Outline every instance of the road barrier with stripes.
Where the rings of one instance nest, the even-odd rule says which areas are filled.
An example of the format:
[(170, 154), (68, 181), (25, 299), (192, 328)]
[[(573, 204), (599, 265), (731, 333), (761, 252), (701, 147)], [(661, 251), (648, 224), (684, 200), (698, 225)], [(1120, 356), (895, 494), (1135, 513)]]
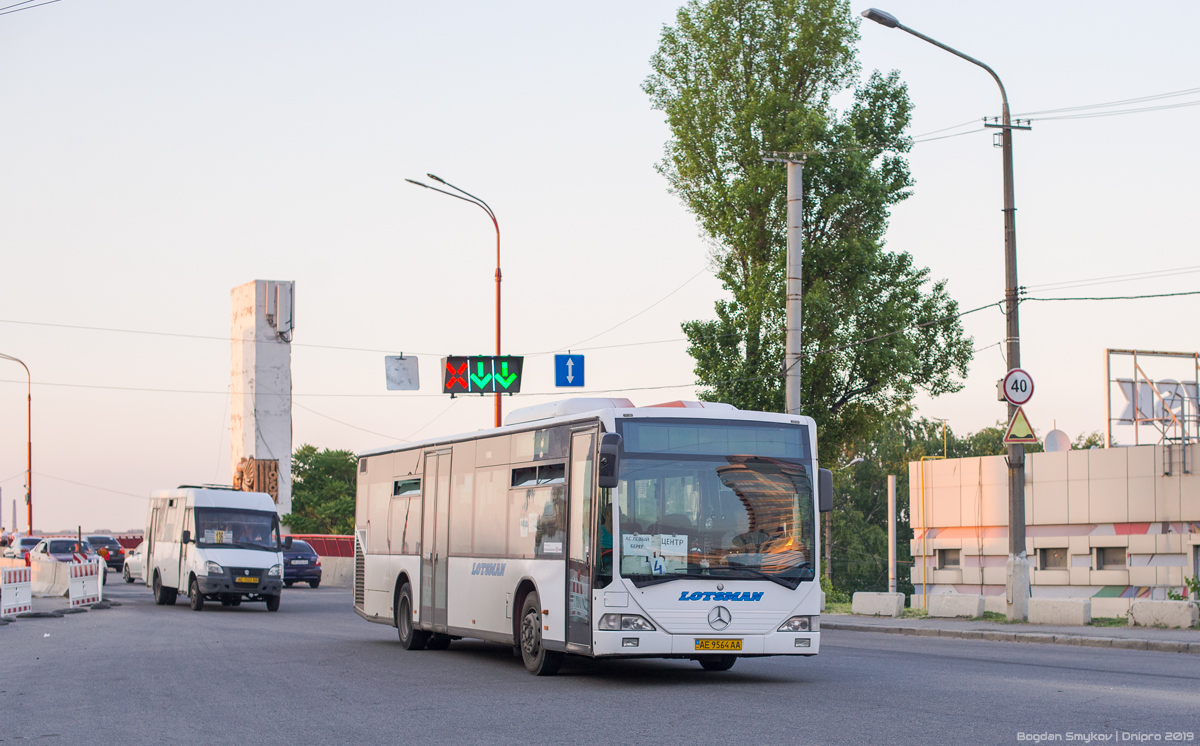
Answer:
[(17, 567), (0, 569), (0, 616), (9, 616), (32, 611), (31, 569), (27, 567)]
[(68, 582), (69, 604), (71, 608), (97, 603), (102, 600), (102, 582), (101, 575), (103, 571), (101, 561), (90, 561), (81, 563), (73, 563), (68, 566), (69, 574)]

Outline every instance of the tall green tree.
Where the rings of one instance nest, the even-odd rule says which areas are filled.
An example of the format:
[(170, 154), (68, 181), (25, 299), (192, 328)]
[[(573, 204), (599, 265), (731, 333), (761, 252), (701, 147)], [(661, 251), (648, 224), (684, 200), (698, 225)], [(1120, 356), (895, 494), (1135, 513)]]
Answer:
[[(807, 152), (804, 170), (803, 352), (803, 410), (817, 421), (826, 461), (834, 462), (847, 443), (868, 436), (891, 412), (903, 409), (920, 389), (935, 395), (960, 389), (971, 355), (971, 342), (956, 319), (957, 303), (907, 254), (882, 250), (889, 208), (908, 196), (912, 182), (904, 156), (912, 143), (905, 133), (912, 107), (898, 75), (875, 72), (861, 82), (855, 52), (859, 23), (844, 0), (692, 0), (678, 12), (676, 25), (664, 28), (644, 89), (665, 117), (673, 134), (659, 168), (711, 240), (713, 262), (729, 298), (716, 302), (716, 320), (683, 323), (704, 399), (726, 401), (744, 409), (782, 412), (785, 321), (786, 175), (782, 167), (762, 161), (768, 151)], [(835, 110), (832, 101), (845, 91), (853, 101), (845, 111)]]
[(357, 474), (357, 457), (351, 451), (326, 449), (318, 451), (313, 445), (305, 444), (297, 448), (292, 459), (292, 511), (280, 520), (294, 532), (301, 533), (347, 535), (353, 533)]

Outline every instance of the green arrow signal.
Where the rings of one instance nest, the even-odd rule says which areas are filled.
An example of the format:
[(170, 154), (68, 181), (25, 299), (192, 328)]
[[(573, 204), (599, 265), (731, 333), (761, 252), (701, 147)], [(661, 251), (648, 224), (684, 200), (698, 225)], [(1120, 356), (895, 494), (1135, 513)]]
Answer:
[(510, 375), (508, 372), (508, 362), (501, 362), (501, 372), (495, 376), (496, 381), (506, 389), (510, 387), (517, 379), (517, 374), (514, 373)]
[(485, 363), (482, 361), (478, 361), (477, 366), (478, 374), (471, 373), (471, 381), (480, 389), (485, 389), (492, 378), (491, 374), (485, 374)]

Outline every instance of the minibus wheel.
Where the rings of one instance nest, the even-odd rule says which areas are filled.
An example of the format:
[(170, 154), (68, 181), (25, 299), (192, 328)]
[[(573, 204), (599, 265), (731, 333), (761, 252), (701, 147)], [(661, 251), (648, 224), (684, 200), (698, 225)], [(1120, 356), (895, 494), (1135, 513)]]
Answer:
[(265, 597), (266, 603), (266, 607), (268, 611), (273, 612), (279, 610), (281, 597), (280, 595), (268, 595)]
[(547, 650), (544, 646), (542, 636), (543, 627), (540, 600), (536, 592), (530, 592), (526, 596), (522, 607), (519, 644), (524, 665), (533, 675), (544, 676), (554, 675), (560, 668), (564, 654), (560, 652)]
[(202, 611), (204, 604), (204, 598), (198, 587), (198, 581), (193, 577), (189, 584), (189, 600), (190, 608), (194, 611)]
[(411, 584), (406, 582), (401, 587), (396, 600), (394, 619), (397, 627), (399, 640), (403, 648), (407, 650), (419, 650), (424, 649), (429, 640), (429, 633), (415, 628), (412, 621), (413, 617), (413, 608)]

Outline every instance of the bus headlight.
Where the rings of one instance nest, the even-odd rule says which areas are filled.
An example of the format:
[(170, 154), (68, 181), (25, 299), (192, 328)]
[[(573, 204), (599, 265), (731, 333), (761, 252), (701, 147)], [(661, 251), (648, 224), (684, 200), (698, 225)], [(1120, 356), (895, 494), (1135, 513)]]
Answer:
[(270, 568), (268, 572), (268, 577), (278, 577), (282, 576), (283, 568), (282, 564), (278, 564)]
[(209, 575), (223, 575), (223, 567), (214, 561), (206, 561), (206, 573)]
[(819, 622), (816, 617), (806, 616), (794, 616), (789, 619), (777, 629), (781, 632), (810, 632), (819, 630)]
[(638, 615), (612, 614), (604, 614), (599, 621), (599, 629), (603, 630), (642, 631), (656, 631), (655, 626), (643, 617)]

